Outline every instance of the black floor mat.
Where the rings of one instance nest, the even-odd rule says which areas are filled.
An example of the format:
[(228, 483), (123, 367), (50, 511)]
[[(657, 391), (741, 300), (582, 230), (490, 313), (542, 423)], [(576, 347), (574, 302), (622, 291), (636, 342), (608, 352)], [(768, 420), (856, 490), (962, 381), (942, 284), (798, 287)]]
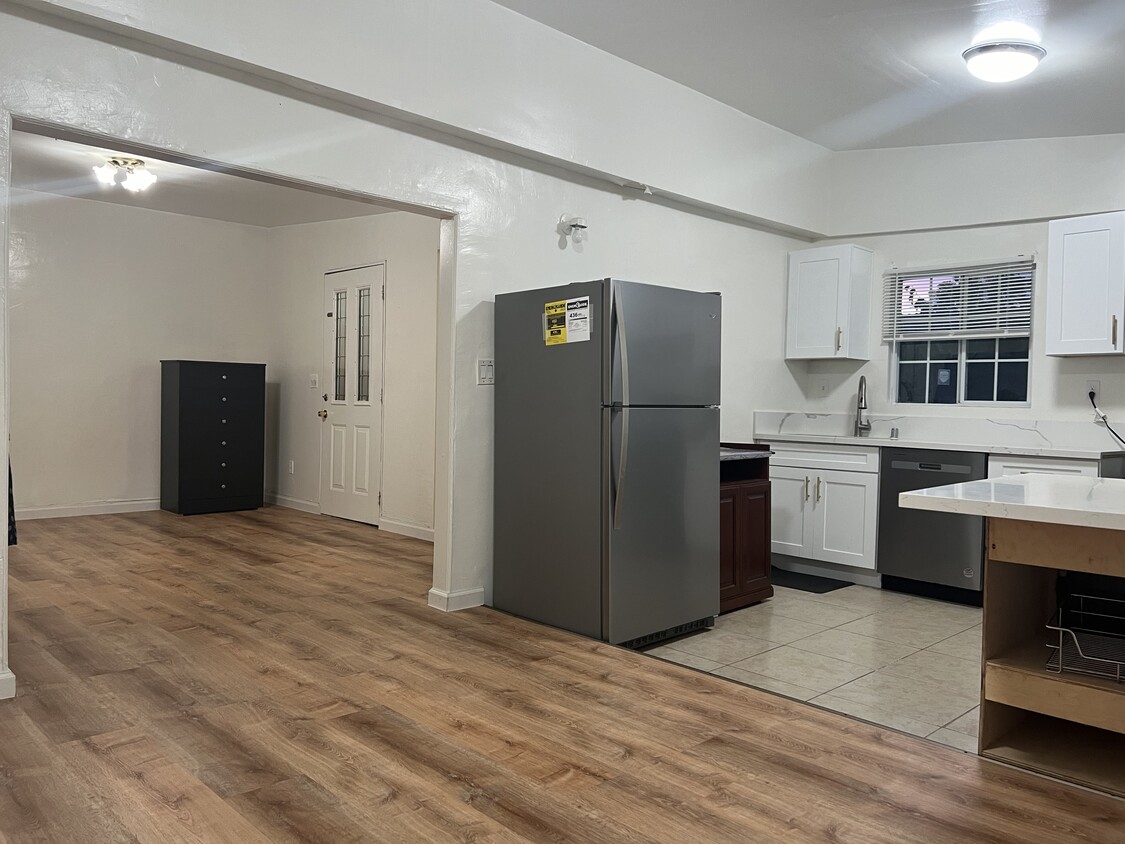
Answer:
[(774, 586), (779, 586), (817, 594), (823, 594), (853, 585), (849, 582), (811, 575), (783, 570), (772, 566), (771, 573), (771, 581)]

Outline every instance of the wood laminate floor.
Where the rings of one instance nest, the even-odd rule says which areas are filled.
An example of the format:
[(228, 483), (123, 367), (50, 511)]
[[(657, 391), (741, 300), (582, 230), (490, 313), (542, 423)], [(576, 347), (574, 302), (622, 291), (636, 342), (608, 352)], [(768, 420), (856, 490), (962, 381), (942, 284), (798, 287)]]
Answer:
[(431, 546), (354, 524), (279, 508), (246, 513), (183, 518), (160, 512), (24, 522), (10, 560), (11, 665), (19, 680), (17, 699), (0, 703), (0, 834), (10, 841), (101, 842), (603, 841), (748, 842), (1125, 842), (1125, 803), (1000, 766), (945, 748), (678, 666), (535, 625), (484, 608), (448, 615), (426, 607)]

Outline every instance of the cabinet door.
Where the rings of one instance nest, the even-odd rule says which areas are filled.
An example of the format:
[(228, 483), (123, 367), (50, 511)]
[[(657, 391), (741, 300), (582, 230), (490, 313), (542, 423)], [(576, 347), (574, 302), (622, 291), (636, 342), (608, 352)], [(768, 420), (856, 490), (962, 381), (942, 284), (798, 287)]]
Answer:
[(1046, 330), (1046, 354), (1051, 355), (1076, 355), (1121, 354), (1125, 346), (1122, 319), (1125, 308), (1125, 211), (1054, 221), (1049, 223)]
[(739, 579), (737, 552), (738, 548), (738, 525), (737, 502), (741, 486), (736, 484), (725, 484), (720, 486), (720, 519), (720, 601), (736, 596), (739, 590)]
[(738, 592), (757, 601), (772, 596), (771, 577), (771, 545), (770, 540), (771, 488), (769, 482), (746, 483), (741, 487), (737, 501), (738, 536), (739, 540)]
[(771, 466), (770, 478), (772, 489), (772, 502), (770, 527), (772, 552), (801, 557), (809, 557), (809, 544), (806, 538), (806, 514), (811, 508), (811, 489), (816, 472), (810, 470), (783, 466)]
[(818, 471), (814, 482), (810, 557), (819, 560), (861, 568), (874, 569), (876, 564), (876, 519), (878, 500), (878, 475), (870, 473), (835, 471)]
[(840, 295), (841, 281), (846, 271), (844, 256), (838, 249), (812, 249), (790, 254), (787, 308), (786, 357), (791, 359), (814, 358), (831, 358), (837, 356), (840, 325), (838, 301)]

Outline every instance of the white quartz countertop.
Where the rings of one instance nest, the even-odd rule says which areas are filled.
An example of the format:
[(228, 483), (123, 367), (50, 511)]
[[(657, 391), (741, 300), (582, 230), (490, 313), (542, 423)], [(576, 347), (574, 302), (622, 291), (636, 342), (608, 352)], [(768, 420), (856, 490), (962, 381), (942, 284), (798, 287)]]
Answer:
[(777, 435), (757, 434), (756, 439), (764, 443), (795, 442), (821, 444), (837, 444), (961, 451), (971, 451), (994, 454), (1083, 459), (1097, 459), (1106, 454), (1115, 452), (1099, 449), (1061, 448), (1046, 446), (1035, 446), (980, 442), (971, 443), (913, 439), (904, 437), (896, 438), (872, 436), (838, 436), (815, 434), (781, 434)]
[[(1094, 460), (1107, 456), (1121, 454), (1122, 450), (1105, 428), (1087, 420), (1052, 420), (987, 418), (958, 416), (936, 417), (871, 414), (868, 418), (872, 427), (869, 436), (854, 437), (855, 414), (754, 411), (753, 437), (760, 443), (779, 443), (783, 442), (913, 448), (978, 452), (1000, 455), (1014, 455)], [(897, 427), (900, 436), (892, 440), (890, 433)]]
[(1000, 478), (974, 481), (901, 493), (898, 500), (901, 507), (944, 512), (1087, 527), (1125, 530), (1125, 479), (1101, 478), (1044, 474), (1025, 474)]

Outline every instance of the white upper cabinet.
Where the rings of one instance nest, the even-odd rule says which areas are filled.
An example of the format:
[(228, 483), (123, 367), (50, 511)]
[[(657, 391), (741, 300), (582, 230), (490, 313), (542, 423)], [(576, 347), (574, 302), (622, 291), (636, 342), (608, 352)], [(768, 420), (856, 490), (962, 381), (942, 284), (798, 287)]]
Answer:
[(1049, 222), (1045, 349), (1047, 355), (1096, 355), (1125, 353), (1122, 319), (1125, 314), (1125, 212), (1108, 213)]
[(869, 309), (873, 262), (871, 251), (855, 245), (846, 244), (789, 252), (786, 348), (786, 359), (819, 359), (832, 358), (869, 359)]

